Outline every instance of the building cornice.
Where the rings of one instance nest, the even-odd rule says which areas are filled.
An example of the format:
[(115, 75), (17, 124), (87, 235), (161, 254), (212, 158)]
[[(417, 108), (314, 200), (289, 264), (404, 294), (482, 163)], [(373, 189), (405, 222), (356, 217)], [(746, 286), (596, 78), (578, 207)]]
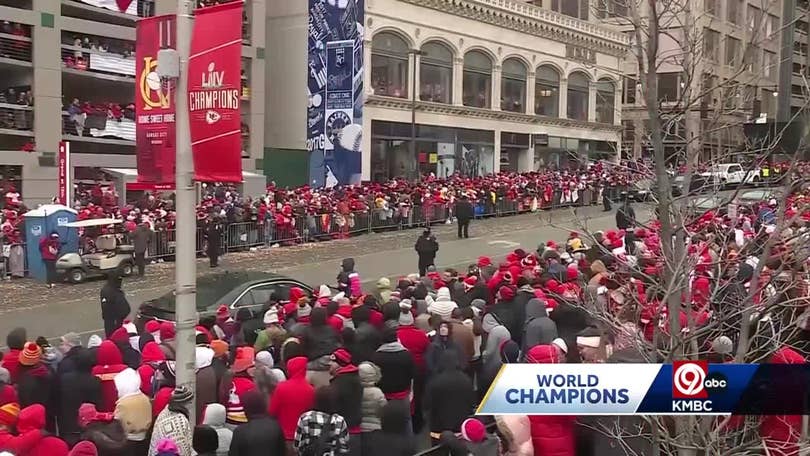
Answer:
[[(587, 122), (568, 119), (493, 110), (487, 109), (430, 102), (418, 101), (415, 105), (415, 109), (420, 112), (442, 115), (448, 115), (464, 117), (526, 124), (552, 126), (618, 133), (622, 131), (622, 126), (591, 122)], [(405, 111), (410, 111), (413, 105), (410, 100), (374, 95), (370, 95), (366, 97), (366, 106), (368, 106)]]
[(572, 45), (592, 49), (604, 54), (623, 57), (629, 45), (627, 37), (620, 32), (604, 26), (595, 24), (543, 9), (534, 5), (514, 0), (400, 0), (408, 3), (475, 20)]

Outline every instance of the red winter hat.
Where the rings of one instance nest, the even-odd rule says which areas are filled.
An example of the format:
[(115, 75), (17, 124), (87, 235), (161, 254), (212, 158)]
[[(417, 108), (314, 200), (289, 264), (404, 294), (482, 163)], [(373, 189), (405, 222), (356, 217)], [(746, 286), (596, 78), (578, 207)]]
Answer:
[(124, 327), (119, 327), (110, 335), (109, 340), (116, 342), (129, 342), (129, 335), (127, 331)]
[(155, 320), (150, 320), (148, 321), (147, 321), (144, 327), (145, 331), (149, 333), (159, 332), (160, 330), (160, 326), (161, 326), (159, 322)]
[(176, 334), (175, 326), (173, 322), (165, 321), (160, 324), (160, 337), (161, 341), (171, 340), (175, 338)]
[(482, 256), (478, 258), (477, 262), (477, 266), (480, 267), (484, 267), (489, 266), (493, 263), (492, 262), (490, 258), (485, 256)]
[(526, 268), (532, 268), (536, 267), (538, 263), (536, 259), (533, 255), (529, 255), (524, 258), (521, 261), (522, 266)]
[(575, 267), (568, 267), (566, 272), (567, 272), (566, 276), (568, 281), (573, 281), (577, 280), (579, 273), (578, 269)]
[(498, 295), (500, 299), (504, 301), (509, 301), (515, 298), (515, 292), (511, 287), (507, 286), (502, 286), (498, 291)]
[(216, 317), (219, 318), (228, 318), (230, 315), (228, 307), (225, 305), (220, 305), (217, 309), (216, 313)]
[(346, 366), (352, 364), (352, 356), (350, 352), (343, 348), (339, 348), (334, 351), (331, 358), (336, 363), (341, 366)]
[(486, 430), (484, 425), (478, 420), (474, 418), (468, 418), (461, 424), (461, 434), (464, 439), (471, 442), (481, 442), (485, 440), (486, 436)]
[(478, 277), (474, 276), (475, 275), (470, 275), (465, 278), (463, 282), (465, 286), (470, 287), (470, 288), (475, 286), (478, 282)]

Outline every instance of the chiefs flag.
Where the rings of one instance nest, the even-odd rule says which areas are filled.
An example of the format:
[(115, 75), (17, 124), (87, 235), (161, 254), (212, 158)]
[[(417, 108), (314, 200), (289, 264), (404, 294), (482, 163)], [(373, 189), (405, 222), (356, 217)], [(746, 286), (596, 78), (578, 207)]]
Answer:
[(160, 48), (174, 48), (176, 43), (176, 18), (173, 14), (141, 19), (136, 24), (136, 140), (138, 181), (159, 186), (172, 186), (175, 179), (175, 112), (174, 88), (170, 82), (159, 77), (157, 70), (157, 53)]
[(195, 18), (188, 72), (188, 98), (191, 140), (196, 180), (204, 182), (242, 182), (241, 151), (241, 129), (240, 100), (241, 90), (242, 2), (232, 2), (195, 10)]

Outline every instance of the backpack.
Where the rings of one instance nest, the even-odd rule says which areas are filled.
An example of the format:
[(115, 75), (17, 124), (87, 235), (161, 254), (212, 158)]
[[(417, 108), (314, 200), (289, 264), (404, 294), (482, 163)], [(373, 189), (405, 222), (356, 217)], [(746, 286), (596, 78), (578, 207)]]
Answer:
[(334, 427), (333, 420), (334, 415), (330, 414), (320, 434), (316, 440), (311, 442), (305, 447), (299, 450), (298, 456), (324, 456), (333, 454), (333, 450), (329, 442), (333, 436)]

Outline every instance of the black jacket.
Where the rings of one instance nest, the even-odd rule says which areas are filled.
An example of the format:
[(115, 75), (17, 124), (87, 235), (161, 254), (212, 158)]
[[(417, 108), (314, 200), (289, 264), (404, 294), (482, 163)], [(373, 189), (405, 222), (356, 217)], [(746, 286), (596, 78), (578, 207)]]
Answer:
[(278, 423), (275, 419), (268, 416), (261, 417), (253, 418), (246, 423), (239, 426), (234, 430), (229, 451), (229, 456), (252, 456), (285, 455), (285, 442), (283, 434)]
[(460, 200), (455, 203), (454, 214), (458, 221), (463, 222), (468, 221), (474, 217), (474, 209), (471, 203), (467, 200)]
[(382, 431), (363, 434), (363, 454), (393, 456), (411, 456), (416, 454), (416, 446), (411, 427), (410, 406), (401, 402), (391, 402), (382, 407), (380, 414)]
[(148, 228), (142, 224), (140, 224), (133, 233), (132, 236), (134, 251), (137, 254), (144, 254), (148, 248), (149, 243), (154, 233)]
[(102, 315), (102, 320), (123, 320), (128, 316), (131, 310), (130, 306), (122, 289), (107, 282), (101, 290), (100, 296)]
[[(71, 348), (64, 356), (62, 360), (58, 363), (57, 372), (60, 377), (68, 373), (74, 372), (78, 369), (79, 359), (79, 355), (82, 353), (87, 353), (83, 347), (77, 346)], [(91, 360), (90, 367), (94, 364)]]
[(355, 343), (353, 346), (352, 359), (355, 364), (371, 360), (372, 357), (381, 344), (381, 334), (372, 324), (363, 322), (356, 326), (355, 333)]
[(334, 329), (330, 325), (316, 326), (309, 325), (304, 328), (303, 333), (302, 341), (307, 358), (311, 361), (323, 356), (330, 354), (340, 346), (340, 342)]
[(628, 204), (626, 204), (620, 207), (619, 207), (616, 213), (616, 226), (622, 230), (626, 230), (634, 226), (635, 222), (635, 213), (633, 208)]
[(438, 373), (428, 382), (422, 403), (424, 408), (428, 409), (428, 421), (431, 427), (430, 431), (439, 433), (446, 430), (459, 432), (462, 422), (474, 412), (474, 406), (476, 398), (472, 382), (469, 377), (460, 370), (457, 357), (452, 353), (447, 352), (442, 356)]
[(423, 236), (425, 235), (419, 237), (415, 245), (415, 249), (421, 259), (430, 260), (434, 259), (439, 248), (438, 242), (437, 242), (435, 237), (431, 235), (429, 236)]
[(54, 391), (54, 375), (45, 365), (41, 363), (31, 367), (20, 366), (17, 386), (19, 399), (20, 408), (22, 409), (34, 404), (42, 404), (46, 409), (46, 415), (49, 419), (49, 424), (54, 416), (55, 408), (53, 403)]
[(99, 405), (101, 397), (101, 384), (99, 379), (90, 373), (94, 363), (91, 353), (81, 347), (74, 358), (75, 369), (60, 375), (58, 381), (57, 392), (58, 402), (57, 400), (58, 412), (57, 418), (60, 436), (71, 446), (81, 439), (81, 430), (77, 421), (79, 406), (84, 403), (91, 403)]
[(487, 305), (492, 304), (492, 298), (488, 288), (484, 283), (479, 282), (471, 289), (460, 294), (454, 298), (455, 301), (460, 308), (469, 307), (474, 299), (481, 299), (485, 301)]
[(81, 440), (88, 440), (94, 443), (98, 451), (98, 456), (117, 456), (125, 453), (129, 443), (125, 432), (121, 423), (117, 419), (110, 422), (92, 422), (82, 433)]
[(339, 415), (343, 416), (347, 423), (349, 429), (354, 428), (360, 425), (362, 418), (361, 406), (363, 394), (363, 388), (359, 378), (358, 372), (355, 367), (353, 371), (349, 369), (344, 372), (340, 372), (331, 380), (331, 384), (337, 392), (337, 403), (336, 411)]
[(386, 394), (402, 392), (411, 389), (411, 383), (415, 376), (416, 370), (414, 362), (410, 353), (404, 348), (400, 351), (376, 351), (372, 357), (372, 362), (378, 366), (381, 370), (382, 376), (377, 386)]
[(222, 238), (222, 233), (223, 229), (221, 224), (214, 222), (210, 222), (206, 230), (207, 246), (207, 250), (208, 255), (219, 255), (220, 249)]
[(512, 334), (512, 339), (521, 346), (523, 331), (526, 320), (526, 305), (530, 300), (535, 298), (534, 291), (530, 291), (521, 287), (517, 292), (513, 302), (513, 310), (515, 321), (521, 324), (521, 330), (518, 335)]

